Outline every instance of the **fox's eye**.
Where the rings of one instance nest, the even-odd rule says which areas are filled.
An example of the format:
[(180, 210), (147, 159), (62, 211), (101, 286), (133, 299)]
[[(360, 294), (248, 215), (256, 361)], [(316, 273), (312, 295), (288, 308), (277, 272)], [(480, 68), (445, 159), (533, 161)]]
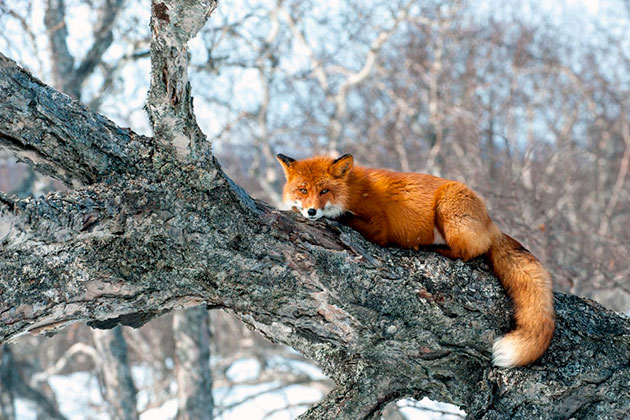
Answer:
[(302, 194), (306, 194), (308, 193), (307, 189), (303, 188), (299, 189), (299, 190)]
[(328, 189), (324, 189), (319, 193), (322, 195), (328, 193), (329, 191)]

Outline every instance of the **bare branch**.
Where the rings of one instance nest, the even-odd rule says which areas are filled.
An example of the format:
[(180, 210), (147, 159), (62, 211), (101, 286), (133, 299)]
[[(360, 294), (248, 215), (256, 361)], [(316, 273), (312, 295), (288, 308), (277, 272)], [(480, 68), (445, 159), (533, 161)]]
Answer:
[(214, 401), (212, 393), (213, 383), (210, 368), (210, 346), (209, 315), (207, 309), (203, 306), (192, 308), (185, 311), (175, 311), (173, 318), (173, 329), (175, 345), (175, 371), (178, 388), (177, 392), (178, 408), (177, 420), (213, 420)]
[(415, 3), (413, 0), (407, 3), (399, 12), (390, 28), (382, 30), (373, 41), (365, 58), (362, 68), (358, 71), (349, 75), (338, 91), (332, 98), (334, 106), (334, 113), (330, 121), (328, 130), (329, 142), (328, 150), (334, 154), (340, 154), (339, 143), (342, 132), (341, 129), (342, 119), (346, 113), (347, 105), (347, 98), (349, 90), (365, 80), (372, 70), (376, 62), (376, 59), (381, 49), (387, 40), (394, 34), (400, 23), (407, 19), (410, 7)]
[(54, 85), (60, 90), (66, 93), (76, 99), (80, 98), (80, 85), (74, 85), (72, 76), (74, 73), (74, 58), (70, 53), (67, 44), (68, 31), (65, 20), (65, 0), (47, 0), (46, 5), (46, 10), (44, 19), (50, 44), (50, 50)]
[[(45, 392), (41, 389), (30, 385), (16, 365), (18, 365), (14, 359), (13, 352), (10, 346), (4, 345), (0, 350), (0, 386), (2, 397), (2, 405), (0, 409), (3, 419), (12, 420), (14, 415), (13, 398), (19, 398), (27, 400), (34, 404), (39, 415), (38, 417), (53, 420), (67, 420), (60, 411), (52, 393)], [(4, 406), (6, 402), (9, 407)], [(10, 398), (12, 401), (5, 401)]]
[[(98, 19), (93, 31), (94, 42), (90, 49), (76, 70), (72, 73), (72, 78), (74, 85), (80, 88), (87, 77), (91, 75), (96, 67), (102, 62), (103, 55), (113, 41), (113, 26), (115, 21), (123, 6), (123, 0), (105, 0), (98, 12)], [(80, 98), (80, 95), (75, 97)]]
[(611, 220), (611, 217), (620, 197), (623, 186), (625, 182), (630, 164), (630, 121), (628, 121), (627, 112), (623, 103), (620, 103), (621, 113), (620, 111), (621, 138), (623, 139), (624, 147), (624, 152), (622, 156), (618, 173), (607, 204), (604, 212), (604, 216), (600, 225), (599, 231), (599, 235), (603, 237), (607, 235)]
[(80, 354), (86, 354), (94, 363), (97, 366), (103, 363), (100, 358), (101, 357), (95, 348), (89, 345), (79, 342), (77, 342), (70, 347), (56, 362), (44, 370), (33, 375), (30, 380), (31, 386), (35, 386), (39, 383), (47, 381), (51, 376), (59, 374), (70, 362), (75, 355)]
[(186, 43), (200, 30), (217, 5), (217, 0), (206, 0), (192, 3), (179, 0), (153, 0), (151, 21), (152, 37), (151, 48), (152, 66), (151, 85), (146, 106), (157, 140), (172, 147), (180, 160), (210, 160), (210, 144), (196, 122), (193, 108), (190, 84), (188, 80), (188, 51)]
[(137, 392), (131, 376), (131, 371), (127, 356), (127, 346), (122, 333), (122, 327), (118, 326), (110, 330), (93, 330), (93, 338), (101, 359), (102, 364), (98, 365), (99, 375), (102, 383), (104, 396), (108, 404), (111, 417), (122, 420), (138, 420), (136, 396)]
[(321, 60), (317, 59), (312, 48), (306, 40), (304, 35), (297, 25), (290, 13), (283, 7), (279, 4), (278, 8), (278, 12), (287, 22), (294, 37), (306, 51), (311, 63), (312, 70), (323, 92), (327, 95), (329, 94), (329, 82), (325, 71), (323, 68)]

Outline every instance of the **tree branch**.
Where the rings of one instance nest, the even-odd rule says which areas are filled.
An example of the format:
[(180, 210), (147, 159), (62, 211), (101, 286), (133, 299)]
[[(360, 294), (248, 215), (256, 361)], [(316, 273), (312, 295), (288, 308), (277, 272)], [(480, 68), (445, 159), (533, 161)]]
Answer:
[(351, 88), (363, 82), (368, 76), (372, 70), (376, 62), (377, 57), (386, 41), (394, 34), (401, 22), (407, 19), (409, 10), (415, 2), (411, 0), (400, 10), (390, 29), (381, 30), (371, 44), (362, 67), (357, 71), (350, 74), (333, 97), (334, 111), (329, 124), (328, 131), (328, 135), (330, 142), (328, 149), (335, 154), (339, 154), (339, 145), (342, 135), (341, 121), (345, 114), (347, 109), (348, 93)]
[(173, 316), (173, 332), (175, 344), (174, 357), (178, 388), (177, 392), (178, 406), (177, 420), (213, 420), (214, 402), (212, 392), (212, 376), (209, 364), (210, 356), (210, 321), (209, 314), (205, 307), (201, 306), (183, 311), (176, 311)]
[(3, 93), (0, 98), (0, 146), (8, 148), (21, 160), (31, 164), (36, 170), (59, 179), (72, 186), (87, 185), (125, 174), (146, 176), (149, 171), (139, 157), (150, 155), (154, 146), (144, 138), (128, 130), (118, 127), (105, 117), (89, 111), (83, 106), (44, 84), (18, 66), (15, 62), (0, 53), (0, 89)]
[(68, 32), (65, 20), (65, 0), (47, 0), (44, 20), (50, 45), (50, 50), (54, 85), (64, 92), (76, 99), (80, 98), (80, 85), (73, 85), (71, 76), (74, 74), (74, 58), (70, 53), (67, 44), (67, 40)]
[[(15, 414), (13, 398), (19, 398), (27, 400), (34, 404), (37, 410), (38, 418), (43, 418), (53, 420), (67, 420), (60, 411), (54, 398), (54, 394), (45, 392), (40, 388), (31, 385), (25, 379), (14, 358), (10, 346), (4, 346), (0, 349), (0, 388), (3, 399), (11, 399), (11, 401), (4, 401), (0, 411), (4, 419), (14, 419)], [(7, 403), (8, 407), (4, 404)]]
[[(3, 276), (0, 310), (3, 341), (26, 331), (44, 331), (82, 318), (104, 328), (119, 323), (138, 325), (176, 306), (191, 306), (199, 303), (226, 308), (271, 339), (288, 344), (319, 363), (340, 387), (303, 418), (375, 418), (388, 402), (404, 397), (428, 397), (459, 405), (476, 419), (510, 414), (514, 418), (529, 418), (540, 411), (564, 418), (580, 406), (587, 412), (626, 410), (630, 402), (624, 394), (630, 371), (627, 362), (630, 351), (630, 322), (588, 301), (565, 295), (557, 295), (558, 332), (549, 351), (533, 368), (505, 370), (491, 368), (489, 350), (494, 339), (509, 329), (509, 302), (499, 284), (483, 265), (449, 261), (434, 254), (380, 248), (364, 241), (358, 234), (334, 223), (311, 223), (260, 204), (251, 209), (221, 174), (212, 182), (199, 182), (203, 169), (174, 169), (169, 184), (132, 187), (123, 194), (143, 198), (141, 203), (112, 196), (101, 198), (102, 214), (126, 214), (123, 233), (94, 236), (61, 244), (23, 243), (0, 253)], [(594, 384), (600, 383), (619, 392), (601, 392)]]
[(113, 24), (123, 4), (123, 0), (105, 0), (98, 12), (98, 18), (93, 31), (93, 43), (80, 64), (75, 70), (75, 58), (70, 54), (67, 44), (68, 31), (65, 20), (65, 7), (64, 0), (47, 0), (45, 16), (45, 23), (49, 38), (54, 85), (62, 91), (77, 100), (81, 98), (82, 87), (84, 82), (93, 72), (97, 65), (101, 63), (103, 55), (113, 41)]
[[(105, 0), (98, 12), (98, 20), (93, 31), (94, 41), (90, 49), (78, 67), (73, 73), (72, 77), (74, 86), (78, 87), (79, 91), (85, 79), (91, 75), (96, 67), (102, 62), (103, 55), (113, 41), (113, 25), (123, 5), (123, 0)], [(80, 95), (74, 97), (80, 99)]]
[(151, 83), (146, 106), (157, 140), (173, 147), (180, 160), (193, 160), (208, 161), (211, 155), (209, 143), (196, 122), (193, 107), (190, 84), (188, 80), (188, 51), (186, 43), (200, 30), (217, 5), (217, 0), (206, 0), (195, 2), (189, 2), (177, 0), (153, 0), (151, 23), (152, 35), (151, 48), (152, 68)]
[(109, 331), (93, 330), (93, 337), (96, 348), (101, 358), (101, 364), (97, 366), (104, 396), (108, 404), (108, 410), (112, 418), (123, 420), (138, 420), (136, 388), (133, 381), (127, 355), (127, 346), (122, 334), (122, 328), (119, 326)]

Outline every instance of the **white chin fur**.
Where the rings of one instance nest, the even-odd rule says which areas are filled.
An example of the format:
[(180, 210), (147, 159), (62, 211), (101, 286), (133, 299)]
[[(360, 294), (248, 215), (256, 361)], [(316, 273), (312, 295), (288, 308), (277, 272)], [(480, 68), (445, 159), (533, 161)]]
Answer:
[(309, 209), (303, 208), (300, 200), (282, 202), (282, 210), (291, 210), (296, 207), (302, 215), (304, 217), (311, 220), (316, 220), (324, 217), (332, 219), (335, 219), (339, 217), (343, 214), (345, 210), (337, 205), (333, 205), (327, 202), (323, 209), (316, 209), (316, 214), (312, 216), (307, 213)]
[(335, 219), (341, 216), (344, 212), (344, 211), (341, 207), (334, 205), (330, 203), (326, 203), (326, 204), (323, 210), (323, 216), (328, 218)]
[(493, 364), (498, 367), (508, 368), (515, 366), (516, 356), (517, 356), (516, 352), (515, 343), (509, 337), (504, 337), (496, 340), (493, 346)]

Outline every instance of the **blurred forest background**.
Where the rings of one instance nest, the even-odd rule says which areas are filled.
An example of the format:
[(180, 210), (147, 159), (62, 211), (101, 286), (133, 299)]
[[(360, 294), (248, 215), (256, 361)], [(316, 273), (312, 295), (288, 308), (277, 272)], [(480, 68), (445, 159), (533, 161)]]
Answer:
[[(429, 173), (466, 182), (484, 198), (496, 223), (527, 246), (552, 272), (555, 290), (589, 297), (616, 311), (630, 311), (630, 0), (540, 2), (364, 0), (223, 0), (203, 30), (190, 44), (190, 74), (197, 117), (226, 172), (253, 196), (278, 205), (283, 178), (274, 154), (283, 153), (298, 158), (316, 154), (352, 153), (362, 165)], [(169, 314), (142, 327), (98, 331), (76, 324), (54, 337), (24, 337), (0, 351), (0, 419), (213, 418), (203, 407), (213, 406), (215, 419), (293, 418), (328, 391), (331, 382), (299, 354), (257, 336), (227, 313), (196, 309)], [(122, 125), (151, 136), (143, 106), (149, 84), (150, 2), (146, 0), (0, 0), (0, 50), (44, 81)], [(39, 195), (66, 186), (37, 174), (0, 149), (0, 189), (20, 196)], [(384, 418), (462, 418), (464, 413), (449, 406), (407, 400), (387, 408)], [(210, 364), (190, 365), (193, 360), (209, 360)]]

